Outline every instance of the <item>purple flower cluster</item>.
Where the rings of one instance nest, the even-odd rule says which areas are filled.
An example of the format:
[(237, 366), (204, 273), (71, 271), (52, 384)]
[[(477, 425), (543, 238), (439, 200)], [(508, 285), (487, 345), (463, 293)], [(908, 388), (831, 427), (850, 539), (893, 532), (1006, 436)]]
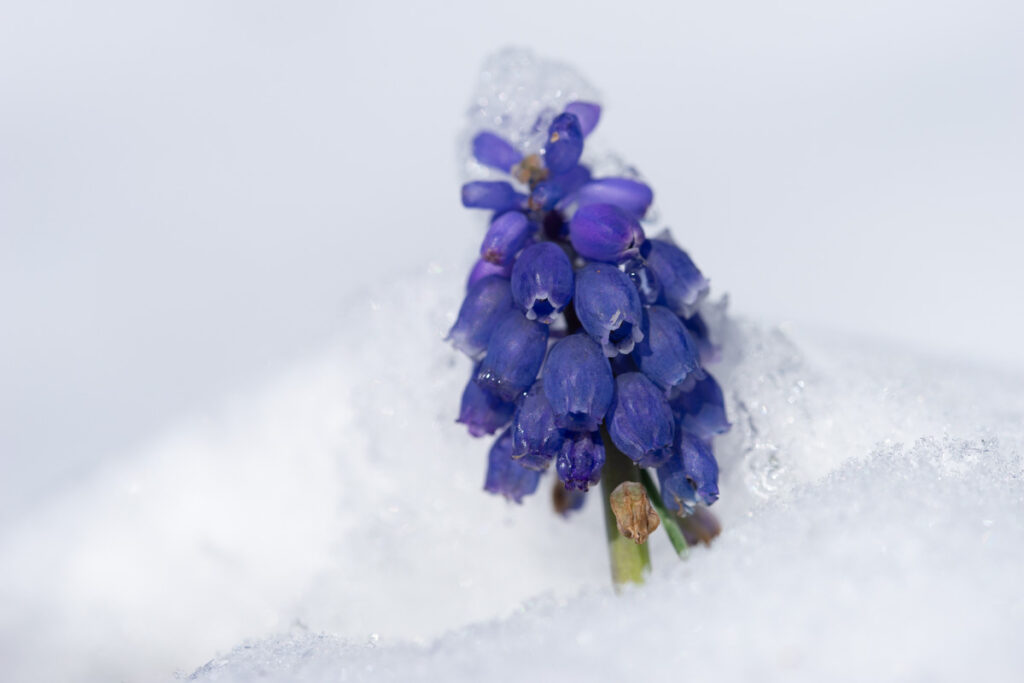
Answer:
[[(500, 433), (490, 452), (485, 489), (518, 502), (536, 490), (540, 476), (552, 463), (566, 490), (582, 493), (599, 480), (606, 457), (604, 437), (642, 468), (656, 468), (663, 498), (669, 508), (686, 515), (697, 503), (712, 504), (718, 497), (718, 467), (711, 448), (711, 438), (729, 429), (721, 388), (703, 366), (718, 356), (698, 309), (710, 285), (688, 255), (667, 238), (648, 239), (641, 224), (654, 196), (647, 184), (625, 177), (595, 178), (580, 161), (585, 139), (600, 119), (601, 107), (590, 102), (572, 102), (550, 124), (543, 152), (524, 157), (511, 143), (491, 132), (481, 132), (472, 141), (473, 156), (482, 164), (509, 174), (509, 181), (473, 181), (462, 186), (463, 205), (494, 212), (467, 284), (467, 293), (448, 339), (477, 363), (462, 397), (459, 419), (473, 436)], [(574, 506), (582, 503), (582, 495), (573, 495)]]

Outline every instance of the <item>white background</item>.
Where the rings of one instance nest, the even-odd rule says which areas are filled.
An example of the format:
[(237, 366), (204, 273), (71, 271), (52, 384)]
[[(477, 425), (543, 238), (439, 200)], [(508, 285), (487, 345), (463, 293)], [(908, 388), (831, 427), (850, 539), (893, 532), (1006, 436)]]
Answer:
[(736, 311), (772, 320), (797, 320), (1019, 371), (1023, 369), (1020, 254), (1024, 241), (1024, 5), (1018, 2), (551, 3), (523, 0), (496, 6), (480, 2), (416, 3), (0, 3), (0, 520), (11, 520), (103, 459), (122, 456), (181, 418), (196, 417), (330, 339), (362, 331), (348, 303), (355, 291), (366, 297), (401, 272), (468, 266), (477, 224), (458, 204), (455, 136), (479, 65), (486, 53), (519, 44), (576, 65), (604, 95), (601, 139), (626, 155), (652, 181), (663, 216)]

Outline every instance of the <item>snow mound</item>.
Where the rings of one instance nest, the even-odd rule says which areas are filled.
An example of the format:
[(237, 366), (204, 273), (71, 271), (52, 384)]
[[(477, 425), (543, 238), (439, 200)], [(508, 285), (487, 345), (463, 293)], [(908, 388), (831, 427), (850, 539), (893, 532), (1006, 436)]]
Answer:
[[(201, 681), (390, 681), (659, 680), (676, 675), (699, 680), (965, 680), (1016, 680), (1024, 669), (1018, 634), (1024, 632), (1024, 592), (1019, 581), (1024, 559), (1024, 487), (1021, 455), (1024, 394), (1021, 381), (888, 349), (727, 319), (716, 316), (728, 352), (720, 370), (736, 429), (720, 443), (725, 473), (720, 507), (726, 531), (711, 549), (695, 549), (686, 563), (675, 561), (660, 537), (655, 537), (655, 572), (646, 586), (616, 597), (600, 576), (605, 563), (580, 543), (601, 544), (591, 519), (568, 523), (532, 516), (543, 501), (531, 500), (508, 526), (488, 531), (486, 548), (464, 548), (458, 557), (431, 553), (419, 588), (457, 612), (469, 597), (437, 581), (435, 562), (469, 562), (493, 591), (520, 594), (521, 584), (505, 583), (505, 562), (521, 563), (522, 573), (546, 575), (554, 588), (522, 603), (512, 615), (472, 623), (430, 640), (410, 640), (381, 627), (371, 638), (308, 631), (304, 626), (265, 640), (250, 641), (200, 667), (190, 678)], [(545, 564), (530, 545), (539, 537), (559, 538)], [(564, 580), (575, 575), (582, 590), (567, 599)], [(398, 611), (418, 612), (418, 601), (402, 596)], [(512, 559), (491, 554), (520, 544)], [(571, 556), (586, 551), (589, 568)], [(574, 527), (571, 539), (561, 536), (566, 526)]]
[(910, 446), (885, 446), (780, 500), (759, 507), (745, 520), (735, 522), (711, 551), (697, 551), (689, 562), (659, 569), (646, 587), (617, 598), (606, 590), (594, 590), (570, 600), (542, 599), (528, 604), (514, 617), (465, 627), (424, 646), (398, 642), (359, 642), (322, 634), (295, 633), (241, 646), (197, 670), (193, 681), (387, 681), (670, 680), (675, 677), (708, 681), (1019, 680), (1024, 660), (1018, 644), (1024, 623), (1024, 594), (1019, 585), (1024, 527), (1020, 459), (988, 441), (965, 441), (948, 438), (922, 438)]
[[(0, 539), (0, 654), (8, 680), (152, 680), (226, 652), (195, 672), (196, 680), (371, 680), (575, 678), (631, 671), (706, 673), (724, 681), (754, 674), (801, 679), (833, 670), (852, 678), (869, 670), (924, 679), (985, 672), (1006, 674), (1024, 662), (1011, 642), (1024, 626), (1019, 570), (1024, 562), (1021, 465), (1024, 405), (1022, 381), (885, 349), (725, 318), (720, 309), (709, 310), (727, 351), (718, 371), (735, 429), (718, 444), (724, 475), (718, 511), (726, 529), (717, 543), (680, 564), (660, 533), (651, 539), (656, 573), (644, 588), (616, 598), (609, 586), (600, 506), (592, 499), (580, 515), (564, 521), (551, 512), (549, 474), (539, 494), (518, 507), (481, 492), (488, 441), (471, 439), (453, 419), (471, 364), (441, 342), (458, 306), (463, 273), (435, 265), (428, 274), (393, 284), (354, 302), (348, 315), (354, 334), (262, 389), (233, 399), (219, 413), (170, 433), (137, 456), (110, 466)], [(229, 650), (245, 638), (263, 639)]]

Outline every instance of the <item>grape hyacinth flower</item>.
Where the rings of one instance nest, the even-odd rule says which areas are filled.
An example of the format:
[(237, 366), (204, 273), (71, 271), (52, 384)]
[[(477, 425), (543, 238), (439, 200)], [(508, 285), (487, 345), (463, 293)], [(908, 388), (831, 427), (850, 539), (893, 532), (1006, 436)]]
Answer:
[(515, 418), (512, 431), (513, 437), (513, 447), (512, 456), (524, 467), (544, 472), (550, 463), (559, 453), (565, 440), (565, 432), (556, 424), (554, 412), (543, 390), (543, 380), (538, 380), (530, 390), (520, 400), (515, 410)]
[(488, 456), (484, 489), (518, 503), (536, 491), (541, 475), (552, 469), (557, 480), (553, 502), (560, 515), (581, 507), (587, 491), (600, 483), (614, 583), (641, 582), (649, 564), (646, 538), (659, 526), (665, 529), (674, 548), (682, 556), (689, 538), (707, 542), (719, 531), (717, 520), (706, 508), (718, 498), (718, 468), (712, 440), (729, 429), (723, 388), (704, 368), (720, 356), (700, 309), (710, 285), (688, 254), (665, 236), (646, 239), (653, 192), (648, 184), (634, 177), (595, 177), (584, 145), (602, 117), (597, 102), (579, 100), (553, 110), (542, 108), (532, 129), (475, 131), (469, 150), (479, 164), (507, 177), (468, 181), (462, 188), (463, 206), (493, 212), (468, 279), (465, 297), (447, 339), (473, 361), (474, 371), (463, 392), (457, 421), (476, 437), (497, 434)]
[(551, 242), (540, 242), (525, 248), (511, 270), (511, 293), (514, 301), (522, 310), (528, 319), (548, 323), (553, 323), (572, 298), (574, 286), (574, 273), (568, 257), (562, 248)]
[(642, 327), (642, 306), (639, 293), (629, 276), (615, 267), (603, 264), (588, 264), (579, 271), (576, 280), (575, 310), (580, 323), (590, 336), (600, 344), (605, 354), (610, 357), (632, 353), (635, 344), (644, 338)]
[(598, 345), (586, 335), (577, 333), (558, 341), (549, 352), (546, 369), (544, 390), (552, 408), (556, 424), (567, 429), (593, 431), (598, 429), (611, 405), (614, 393), (614, 380), (610, 365)]

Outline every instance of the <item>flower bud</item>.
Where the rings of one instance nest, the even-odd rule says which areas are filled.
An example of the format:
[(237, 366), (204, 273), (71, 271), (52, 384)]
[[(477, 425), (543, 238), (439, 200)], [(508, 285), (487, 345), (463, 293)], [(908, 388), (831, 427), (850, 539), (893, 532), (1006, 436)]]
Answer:
[(624, 271), (633, 283), (638, 293), (641, 303), (648, 306), (655, 304), (661, 295), (662, 291), (661, 285), (654, 272), (642, 258), (628, 260), (624, 266)]
[(513, 401), (533, 384), (542, 365), (547, 347), (548, 326), (526, 319), (517, 309), (507, 312), (496, 325), (487, 347), (487, 351), (476, 377), (476, 382), (482, 387), (505, 401)]
[(505, 139), (489, 131), (483, 131), (475, 136), (472, 142), (472, 152), (477, 161), (486, 166), (509, 173), (514, 165), (522, 161), (522, 155)]
[(513, 457), (517, 459), (521, 465), (529, 469), (544, 470), (559, 453), (565, 438), (563, 431), (556, 425), (553, 411), (549, 402), (543, 391), (543, 381), (538, 380), (529, 391), (520, 399), (512, 427), (513, 441)]
[(670, 243), (659, 239), (650, 240), (650, 251), (646, 258), (649, 266), (653, 269), (663, 288), (663, 295), (667, 307), (680, 316), (690, 316), (694, 314), (700, 301), (707, 295), (710, 285), (685, 251)]
[(519, 251), (525, 246), (534, 229), (524, 214), (518, 211), (508, 211), (497, 216), (491, 223), (481, 245), (480, 252), (481, 258), (488, 262), (499, 265), (510, 265)]
[(685, 515), (692, 513), (697, 503), (712, 504), (718, 499), (718, 465), (707, 443), (684, 430), (680, 430), (676, 442), (676, 451), (670, 459), (657, 469), (663, 499), (667, 508)]
[(447, 337), (455, 347), (472, 358), (479, 358), (485, 350), (493, 332), (498, 323), (507, 312), (514, 308), (508, 279), (492, 275), (480, 279), (470, 286), (459, 312), (458, 317)]
[(574, 286), (574, 273), (568, 257), (560, 247), (551, 242), (540, 242), (526, 247), (514, 265), (511, 277), (511, 292), (514, 301), (525, 314), (528, 319), (548, 324), (552, 322), (562, 311), (572, 298)]
[(597, 344), (585, 334), (577, 333), (560, 340), (552, 346), (545, 368), (543, 390), (554, 412), (556, 424), (565, 429), (593, 431), (601, 424), (612, 402), (614, 391), (614, 382), (609, 362)]
[(721, 533), (721, 525), (716, 516), (707, 507), (696, 507), (691, 514), (678, 518), (678, 524), (688, 545), (693, 546), (699, 543), (710, 545), (711, 541)]
[(573, 434), (572, 438), (567, 438), (556, 460), (556, 470), (559, 477), (567, 489), (587, 491), (589, 486), (599, 481), (605, 460), (605, 451), (600, 435), (596, 432), (582, 432)]
[(617, 526), (620, 533), (627, 538), (631, 539), (637, 544), (643, 544), (649, 536), (659, 525), (660, 519), (650, 502), (643, 485), (633, 481), (624, 481), (615, 488), (610, 495), (610, 506), (615, 517)]
[(636, 347), (633, 353), (633, 357), (643, 373), (668, 395), (672, 396), (693, 386), (697, 380), (703, 378), (704, 374), (700, 368), (696, 347), (691, 337), (677, 316), (668, 309), (661, 306), (651, 306), (647, 311), (647, 335)]
[(581, 207), (592, 204), (607, 204), (616, 206), (639, 219), (643, 218), (653, 200), (653, 193), (649, 186), (639, 181), (626, 178), (613, 177), (597, 179), (583, 185), (576, 191), (571, 200)]
[(467, 290), (471, 288), (474, 284), (483, 278), (492, 275), (498, 275), (506, 279), (510, 277), (511, 273), (511, 264), (508, 265), (494, 264), (480, 258), (474, 265), (467, 280)]
[(628, 276), (613, 266), (605, 264), (588, 264), (577, 273), (575, 292), (575, 312), (583, 327), (594, 340), (600, 343), (605, 354), (610, 357), (632, 352), (635, 344), (643, 339), (642, 320), (643, 310), (638, 293)]
[(695, 313), (691, 316), (683, 319), (684, 325), (690, 333), (696, 343), (702, 364), (716, 363), (720, 358), (721, 353), (720, 347), (713, 343), (710, 337), (710, 332), (706, 323), (700, 313)]
[(460, 414), (456, 422), (466, 425), (470, 434), (475, 437), (491, 434), (506, 426), (512, 418), (515, 408), (515, 404), (503, 400), (482, 389), (472, 378), (465, 388), (462, 396)]
[(511, 457), (512, 445), (512, 437), (510, 431), (506, 430), (495, 442), (489, 453), (484, 489), (489, 492), (500, 495), (511, 501), (521, 503), (523, 497), (536, 491), (540, 477), (540, 472), (524, 468)]
[(574, 489), (570, 490), (566, 489), (564, 485), (556, 481), (552, 489), (552, 503), (554, 508), (557, 513), (563, 516), (568, 516), (569, 514), (582, 508), (586, 500), (586, 492)]
[(578, 162), (583, 150), (583, 135), (579, 121), (575, 115), (570, 113), (562, 113), (553, 120), (549, 128), (547, 141), (544, 150), (544, 163), (552, 174), (560, 174), (570, 170)]
[(631, 372), (616, 376), (616, 392), (608, 416), (607, 425), (610, 437), (617, 447), (641, 467), (655, 467), (660, 465), (672, 455), (675, 432), (674, 415), (662, 392), (643, 373)]
[(525, 207), (526, 197), (516, 191), (507, 181), (472, 181), (463, 185), (461, 195), (463, 205), (468, 208), (480, 208), (503, 212)]
[(726, 433), (732, 427), (727, 418), (722, 391), (714, 377), (705, 372), (705, 377), (697, 382), (689, 391), (680, 393), (672, 403), (672, 407), (678, 416), (682, 427), (702, 439), (708, 440), (717, 435)]
[(575, 115), (579, 123), (581, 131), (584, 137), (589, 135), (597, 125), (600, 119), (601, 111), (601, 107), (599, 104), (585, 101), (575, 101), (566, 105), (564, 112)]
[(585, 258), (596, 261), (611, 263), (617, 263), (636, 257), (639, 253), (639, 246), (644, 242), (644, 232), (636, 218), (630, 213), (614, 205), (603, 203), (593, 203), (579, 208), (572, 217), (569, 228), (570, 241), (578, 253)]

